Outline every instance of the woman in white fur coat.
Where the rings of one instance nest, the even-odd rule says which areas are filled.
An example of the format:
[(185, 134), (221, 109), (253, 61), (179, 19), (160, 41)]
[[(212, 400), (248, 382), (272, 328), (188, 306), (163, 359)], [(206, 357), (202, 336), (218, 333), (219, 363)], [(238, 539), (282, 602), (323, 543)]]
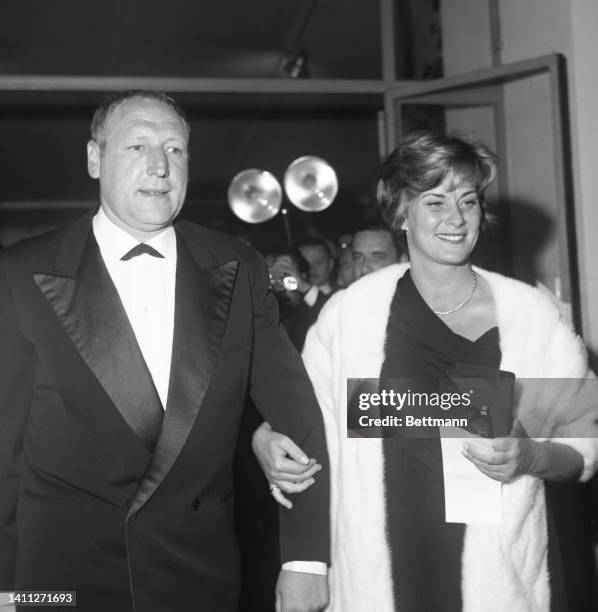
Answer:
[[(307, 337), (303, 357), (324, 414), (331, 465), (332, 557), (329, 610), (337, 612), (429, 612), (561, 612), (565, 608), (560, 560), (550, 535), (553, 528), (544, 493), (544, 481), (587, 480), (595, 470), (598, 459), (595, 398), (581, 381), (589, 376), (584, 346), (547, 297), (523, 283), (473, 267), (469, 261), (485, 216), (484, 191), (495, 175), (495, 157), (483, 145), (453, 136), (419, 132), (404, 139), (383, 165), (378, 191), (382, 211), (390, 226), (406, 235), (411, 263), (394, 265), (367, 276), (331, 298)], [(475, 518), (453, 523), (445, 522), (445, 480), (450, 451), (437, 438), (409, 439), (402, 435), (389, 438), (347, 437), (347, 379), (391, 379), (444, 376), (457, 367), (487, 372), (514, 372), (517, 383), (514, 435), (476, 444), (467, 439), (461, 446), (464, 457), (489, 481), (498, 482), (499, 521)], [(296, 492), (297, 470), (275, 461), (269, 449), (282, 444), (275, 434), (263, 434), (261, 442), (256, 438), (258, 454), (270, 480), (283, 491)], [(575, 379), (548, 385), (525, 385), (524, 379)]]

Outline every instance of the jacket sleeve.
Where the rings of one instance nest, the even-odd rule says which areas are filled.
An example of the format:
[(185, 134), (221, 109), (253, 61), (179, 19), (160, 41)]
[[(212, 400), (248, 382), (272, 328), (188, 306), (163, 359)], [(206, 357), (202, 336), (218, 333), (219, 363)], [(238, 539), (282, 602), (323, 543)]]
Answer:
[[(555, 325), (547, 354), (553, 359), (560, 361), (565, 355), (569, 368), (576, 367), (575, 374), (577, 378), (569, 381), (575, 389), (574, 393), (566, 393), (564, 399), (553, 404), (552, 408), (556, 414), (552, 420), (557, 424), (552, 441), (570, 446), (582, 455), (584, 463), (580, 481), (587, 482), (596, 472), (598, 465), (598, 381), (588, 366), (586, 350), (581, 340), (561, 317)], [(559, 397), (558, 388), (568, 380), (547, 380), (546, 389), (553, 397)]]
[(329, 464), (322, 416), (312, 387), (300, 356), (291, 343), (279, 322), (278, 306), (275, 298), (270, 291), (266, 266), (260, 256), (256, 254), (250, 263), (253, 303), (254, 344), (250, 380), (250, 393), (259, 411), (275, 430), (288, 436), (301, 447), (307, 456), (316, 458), (323, 468), (317, 475), (316, 483), (307, 490), (294, 498), (294, 507), (290, 510), (280, 507), (281, 555), (282, 562), (293, 561), (318, 561), (329, 563), (330, 547), (329, 506)]
[(331, 471), (331, 489), (335, 488), (338, 480), (333, 476), (338, 466), (338, 460), (339, 448), (338, 437), (347, 435), (346, 421), (341, 421), (345, 414), (339, 415), (334, 401), (335, 393), (334, 384), (343, 384), (343, 380), (339, 381), (333, 375), (333, 363), (332, 352), (335, 341), (333, 330), (335, 323), (338, 319), (338, 303), (342, 294), (337, 293), (326, 303), (317, 321), (308, 332), (302, 355), (304, 363), (313, 386), (324, 420)]
[[(330, 465), (330, 497), (331, 539), (333, 552), (338, 549), (339, 501), (343, 484), (341, 466), (341, 448), (346, 441), (347, 431), (346, 413), (339, 404), (339, 397), (343, 394), (338, 385), (346, 385), (346, 380), (341, 377), (334, 357), (339, 335), (335, 333), (338, 324), (339, 304), (343, 293), (336, 293), (325, 304), (318, 319), (308, 332), (302, 354), (303, 360), (317, 397), (324, 421)], [(333, 557), (332, 564), (337, 561)]]
[(598, 400), (596, 379), (588, 367), (587, 353), (583, 343), (568, 321), (564, 319), (551, 298), (536, 289), (510, 279), (499, 277), (503, 290), (499, 298), (499, 304), (508, 300), (512, 315), (508, 320), (510, 325), (501, 327), (503, 357), (508, 354), (509, 363), (506, 368), (514, 371), (517, 376), (517, 416), (527, 433), (536, 440), (560, 443), (574, 448), (583, 458), (583, 469), (579, 479), (586, 482), (595, 472), (598, 465)]
[(31, 399), (35, 367), (35, 354), (19, 329), (15, 308), (8, 284), (4, 274), (0, 271), (0, 513), (0, 591), (14, 590), (14, 575), (17, 544), (16, 537), (16, 517), (17, 503), (20, 486), (22, 446), (21, 441)]

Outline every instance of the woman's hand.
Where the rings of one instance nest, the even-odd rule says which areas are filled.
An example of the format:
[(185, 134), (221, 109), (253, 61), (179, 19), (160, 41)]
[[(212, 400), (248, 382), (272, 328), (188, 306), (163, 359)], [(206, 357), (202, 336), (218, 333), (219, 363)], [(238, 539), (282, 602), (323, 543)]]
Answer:
[(468, 459), (481, 471), (489, 477), (502, 482), (507, 482), (521, 475), (526, 474), (549, 481), (575, 481), (581, 476), (584, 466), (584, 459), (578, 451), (564, 443), (544, 441), (540, 442), (529, 438), (520, 422), (516, 420), (510, 438), (500, 438), (492, 440), (485, 440), (487, 444), (482, 446), (473, 441), (464, 443), (462, 454)]
[(309, 459), (303, 452), (291, 439), (284, 435), (273, 431), (268, 423), (264, 422), (254, 433), (251, 446), (266, 477), (271, 484), (272, 495), (278, 503), (288, 508), (292, 508), (292, 502), (284, 496), (283, 492), (292, 494), (302, 492), (315, 483), (314, 475), (322, 468), (314, 459)]
[(493, 479), (503, 482), (507, 482), (523, 474), (532, 474), (537, 443), (528, 438), (510, 438), (498, 438), (491, 441), (491, 445), (483, 446), (472, 441), (464, 444), (462, 453), (469, 460), (483, 473)]

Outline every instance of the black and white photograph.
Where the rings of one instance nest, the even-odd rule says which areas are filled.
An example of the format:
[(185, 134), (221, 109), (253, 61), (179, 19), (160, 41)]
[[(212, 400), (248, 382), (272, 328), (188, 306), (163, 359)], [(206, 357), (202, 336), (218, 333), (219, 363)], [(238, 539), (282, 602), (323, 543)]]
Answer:
[(595, 191), (598, 168), (598, 3), (593, 0), (24, 0), (0, 5), (0, 611), (23, 612), (31, 608), (86, 612), (595, 612), (598, 608), (598, 216)]

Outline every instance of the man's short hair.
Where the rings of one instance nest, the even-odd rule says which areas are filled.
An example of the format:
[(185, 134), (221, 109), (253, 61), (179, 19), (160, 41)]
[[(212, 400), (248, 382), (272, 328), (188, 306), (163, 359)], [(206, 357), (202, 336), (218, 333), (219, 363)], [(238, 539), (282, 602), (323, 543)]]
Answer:
[(286, 256), (290, 257), (300, 274), (305, 278), (307, 278), (309, 271), (309, 265), (301, 253), (298, 247), (288, 247), (276, 254), (276, 257)]
[(300, 249), (304, 247), (322, 247), (326, 252), (329, 259), (333, 258), (330, 248), (326, 241), (318, 237), (314, 237), (310, 236), (305, 238), (298, 242), (297, 247)]
[(402, 236), (393, 231), (383, 218), (379, 217), (370, 217), (362, 222), (353, 233), (353, 239), (357, 233), (366, 231), (377, 232), (385, 232), (390, 235), (392, 242), (396, 249), (398, 259), (406, 251), (402, 240)]
[(175, 100), (164, 92), (153, 90), (128, 90), (113, 93), (104, 98), (95, 111), (92, 120), (90, 128), (91, 139), (93, 140), (103, 149), (105, 145), (104, 130), (109, 117), (116, 108), (129, 99), (137, 98), (153, 100), (160, 102), (170, 107), (180, 119), (184, 126), (188, 138), (191, 130), (186, 113)]

